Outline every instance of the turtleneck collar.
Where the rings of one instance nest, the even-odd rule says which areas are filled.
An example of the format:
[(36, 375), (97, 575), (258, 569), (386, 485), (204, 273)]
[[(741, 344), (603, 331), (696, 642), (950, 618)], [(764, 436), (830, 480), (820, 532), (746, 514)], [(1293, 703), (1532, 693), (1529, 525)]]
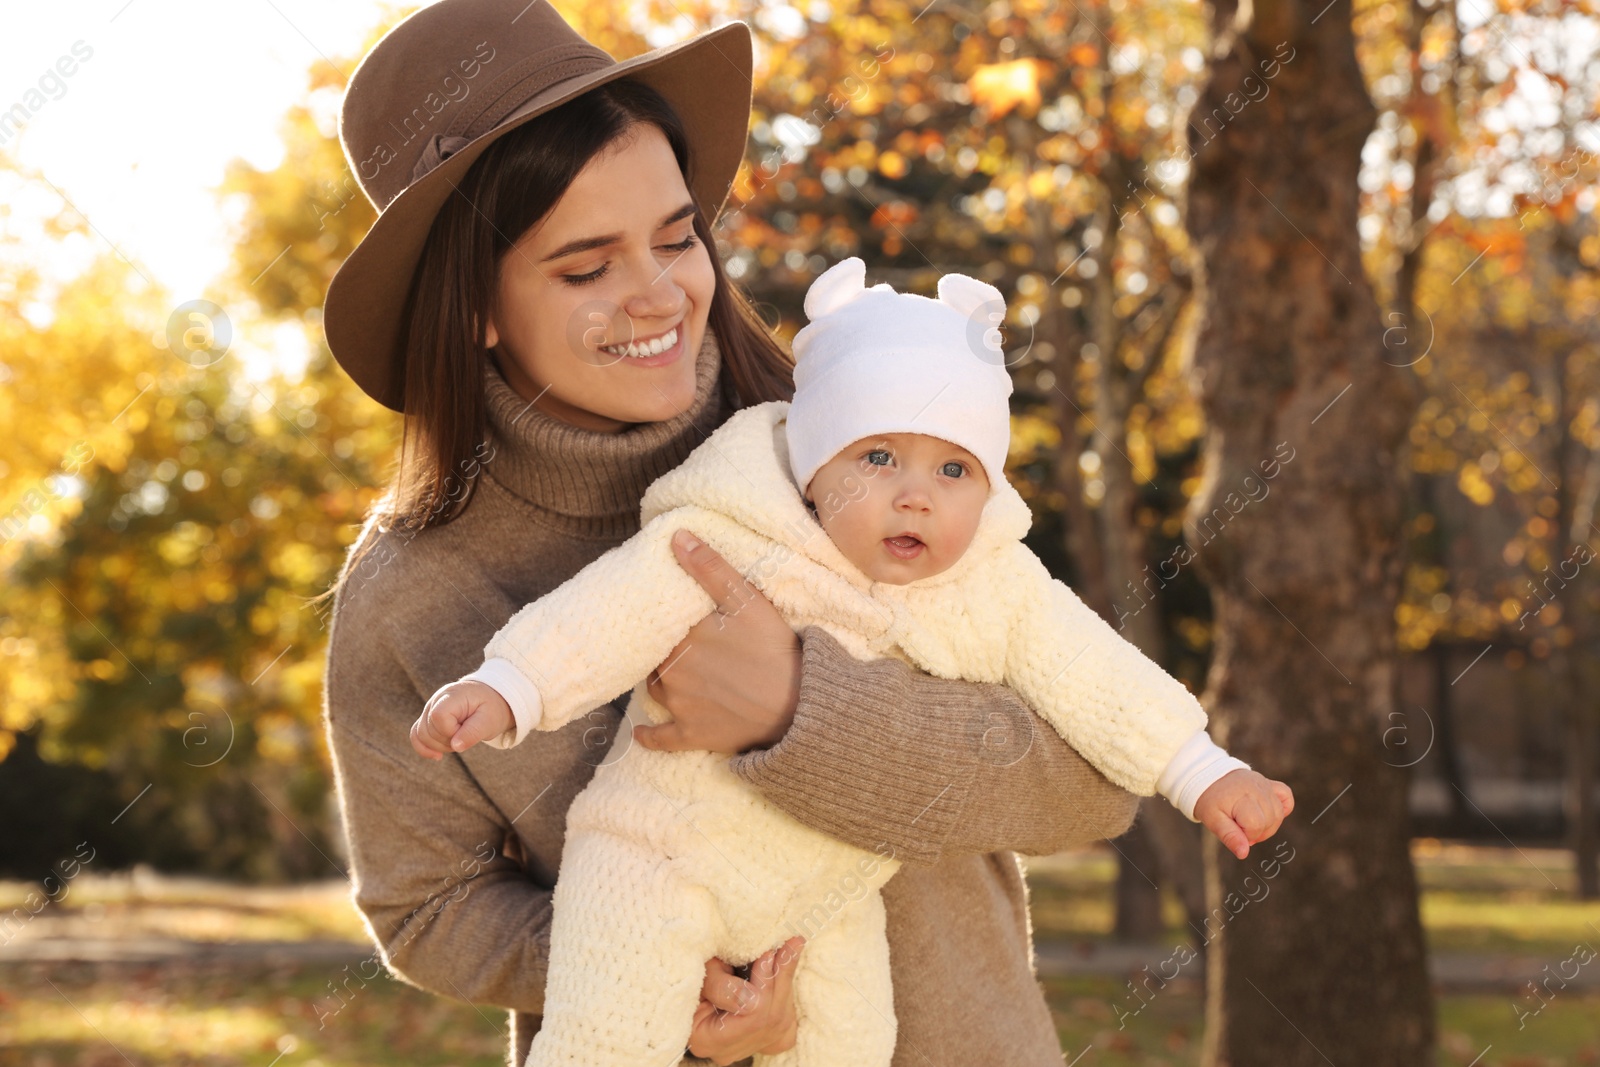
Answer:
[(492, 360), (486, 361), (485, 392), (489, 433), (495, 452), (483, 468), (488, 477), (539, 512), (542, 522), (575, 536), (622, 540), (639, 529), (640, 502), (650, 483), (679, 464), (737, 407), (727, 374), (722, 374), (720, 351), (714, 333), (708, 328), (697, 358), (697, 385), (694, 399), (685, 411), (665, 421), (632, 425), (613, 434), (579, 428), (540, 411), (507, 383)]

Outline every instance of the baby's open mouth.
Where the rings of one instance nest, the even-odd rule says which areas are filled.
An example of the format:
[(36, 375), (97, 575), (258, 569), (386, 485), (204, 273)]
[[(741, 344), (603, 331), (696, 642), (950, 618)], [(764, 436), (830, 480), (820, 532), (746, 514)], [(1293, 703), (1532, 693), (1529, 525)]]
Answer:
[(903, 534), (892, 537), (884, 538), (883, 543), (887, 551), (893, 556), (899, 559), (908, 561), (919, 557), (925, 549), (924, 543), (914, 535), (908, 534)]

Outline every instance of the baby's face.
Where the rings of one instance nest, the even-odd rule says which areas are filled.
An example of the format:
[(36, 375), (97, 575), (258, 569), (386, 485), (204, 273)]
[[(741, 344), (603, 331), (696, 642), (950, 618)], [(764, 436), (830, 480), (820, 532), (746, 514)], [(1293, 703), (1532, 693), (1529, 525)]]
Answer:
[(825, 532), (847, 558), (874, 581), (899, 585), (937, 574), (957, 563), (972, 541), (991, 487), (983, 467), (970, 452), (952, 443), (923, 434), (895, 433), (858, 440), (845, 448), (816, 471), (804, 495), (814, 505)]

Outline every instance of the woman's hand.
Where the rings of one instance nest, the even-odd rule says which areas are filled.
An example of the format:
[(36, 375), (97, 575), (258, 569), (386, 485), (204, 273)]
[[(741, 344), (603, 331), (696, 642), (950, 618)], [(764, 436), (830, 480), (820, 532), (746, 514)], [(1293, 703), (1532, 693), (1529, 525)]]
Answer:
[(798, 935), (752, 962), (749, 981), (739, 978), (726, 962), (717, 957), (707, 961), (701, 1001), (696, 1011), (688, 1049), (692, 1054), (724, 1066), (754, 1054), (772, 1055), (794, 1048), (797, 1022), (792, 991), (794, 974), (805, 939)]
[(678, 562), (715, 599), (716, 609), (695, 625), (650, 677), (647, 690), (672, 716), (674, 722), (634, 728), (634, 740), (646, 748), (656, 750), (701, 750), (733, 754), (773, 744), (788, 730), (798, 700), (801, 654), (800, 639), (769, 601), (715, 551), (685, 530), (678, 530), (671, 543)]

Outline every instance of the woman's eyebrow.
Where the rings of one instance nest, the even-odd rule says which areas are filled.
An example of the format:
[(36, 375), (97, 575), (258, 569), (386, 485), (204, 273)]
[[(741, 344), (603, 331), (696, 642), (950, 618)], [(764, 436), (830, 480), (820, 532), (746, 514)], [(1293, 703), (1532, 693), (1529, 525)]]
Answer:
[[(540, 262), (548, 262), (575, 254), (609, 246), (622, 240), (624, 234), (615, 233), (607, 235), (578, 239), (567, 243), (543, 258)], [(685, 204), (662, 219), (655, 228), (658, 230), (693, 215), (695, 210), (693, 202)]]

